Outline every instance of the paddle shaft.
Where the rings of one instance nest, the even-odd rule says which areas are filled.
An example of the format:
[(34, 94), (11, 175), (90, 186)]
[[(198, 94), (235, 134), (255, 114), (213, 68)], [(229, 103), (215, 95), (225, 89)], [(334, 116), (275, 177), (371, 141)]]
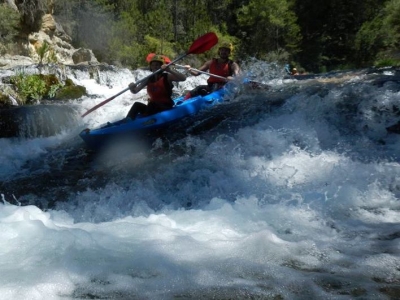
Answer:
[[(224, 77), (210, 73), (193, 68), (190, 68), (190, 69), (202, 74), (208, 75), (214, 77), (228, 81), (226, 77)], [(263, 88), (265, 88), (269, 89), (270, 87), (269, 85), (259, 82), (251, 80), (247, 81), (250, 83), (260, 85), (265, 87)], [(177, 64), (174, 65), (181, 68), (186, 68), (185, 66)]]
[[(199, 70), (194, 68), (190, 68), (189, 70), (192, 70), (202, 74), (208, 75), (216, 78), (222, 79), (227, 81), (227, 78), (222, 76), (217, 75), (207, 72)], [(185, 66), (177, 64), (174, 64), (177, 66), (181, 68), (186, 68)]]
[(129, 90), (129, 87), (128, 87), (117, 94), (107, 99), (96, 105), (87, 111), (83, 114), (82, 113), (81, 117), (84, 117), (98, 108), (104, 105), (112, 100), (118, 96), (124, 93), (128, 90)]

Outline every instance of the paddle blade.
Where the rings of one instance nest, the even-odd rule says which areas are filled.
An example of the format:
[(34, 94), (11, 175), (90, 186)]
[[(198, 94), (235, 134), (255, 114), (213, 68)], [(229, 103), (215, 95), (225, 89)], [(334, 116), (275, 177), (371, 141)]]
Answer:
[(199, 54), (203, 53), (211, 48), (218, 43), (218, 38), (216, 34), (212, 32), (210, 32), (200, 37), (195, 41), (192, 44), (190, 48), (187, 53), (188, 54)]

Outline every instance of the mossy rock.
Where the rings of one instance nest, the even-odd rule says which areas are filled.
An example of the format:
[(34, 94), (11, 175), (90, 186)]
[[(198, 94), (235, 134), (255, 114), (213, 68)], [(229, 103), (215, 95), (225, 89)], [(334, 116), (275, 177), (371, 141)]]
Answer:
[(62, 100), (77, 99), (87, 94), (86, 88), (82, 86), (77, 85), (71, 86), (65, 85), (67, 86), (61, 87), (59, 90), (58, 89), (54, 98), (56, 100)]
[(45, 80), (46, 86), (48, 86), (49, 87), (53, 85), (59, 85), (60, 83), (60, 82), (55, 74), (50, 74), (46, 75), (40, 74), (39, 76), (41, 77), (44, 82)]
[(75, 86), (74, 82), (70, 79), (68, 77), (65, 81), (65, 86)]
[(6, 94), (3, 94), (0, 90), (0, 108), (7, 108), (12, 106), (9, 98)]

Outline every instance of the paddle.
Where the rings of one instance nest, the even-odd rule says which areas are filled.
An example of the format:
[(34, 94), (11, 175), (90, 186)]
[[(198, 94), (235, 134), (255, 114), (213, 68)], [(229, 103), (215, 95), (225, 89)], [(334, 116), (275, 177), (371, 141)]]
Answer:
[[(218, 42), (218, 38), (215, 33), (209, 32), (195, 40), (190, 47), (188, 51), (180, 56), (174, 60), (167, 63), (167, 67), (168, 66), (182, 59), (190, 54), (200, 54), (212, 48)], [(103, 101), (87, 111), (81, 116), (84, 117), (98, 108), (109, 102), (118, 96), (124, 93), (130, 89), (128, 87), (117, 94)], [(163, 71), (163, 69), (159, 69), (146, 77), (140, 80), (135, 83), (136, 85), (148, 79), (152, 76)]]
[[(269, 85), (259, 82), (251, 80), (245, 80), (244, 83), (250, 83), (252, 88), (254, 88), (261, 89), (261, 88), (265, 89), (269, 89), (270, 87)], [(218, 78), (223, 80), (228, 81), (226, 77), (221, 76), (210, 73), (193, 68), (190, 69), (193, 70), (199, 73), (207, 75)], [(182, 68), (186, 68), (185, 66), (178, 64), (175, 63), (176, 66)]]
[[(269, 89), (272, 87), (266, 84), (252, 80), (245, 79), (244, 83), (249, 84), (251, 84), (252, 89)], [(228, 81), (226, 77), (221, 76), (210, 73), (193, 68), (190, 69), (193, 70), (199, 73), (221, 79), (225, 81)], [(152, 58), (157, 54), (154, 53), (149, 53), (146, 58), (146, 62), (150, 62)], [(167, 56), (163, 55), (162, 56), (166, 63), (170, 63), (171, 61)], [(174, 63), (174, 65), (180, 68), (187, 68), (183, 65), (182, 65)]]
[[(202, 74), (208, 75), (216, 78), (222, 79), (226, 81), (228, 81), (226, 77), (221, 76), (217, 75), (207, 72), (199, 70), (194, 68), (190, 68), (190, 69)], [(181, 68), (186, 68), (185, 66), (181, 65), (175, 63), (175, 65)]]
[[(193, 68), (190, 69), (193, 70), (199, 73), (207, 75), (221, 79), (228, 81), (227, 80), (225, 77), (213, 74)], [(157, 54), (153, 53), (149, 53), (146, 58), (146, 61), (149, 62), (150, 62), (152, 58)], [(163, 55), (161, 55), (167, 64), (171, 63), (171, 61), (167, 56)], [(185, 66), (178, 64), (174, 63), (175, 66), (182, 68), (186, 68)]]

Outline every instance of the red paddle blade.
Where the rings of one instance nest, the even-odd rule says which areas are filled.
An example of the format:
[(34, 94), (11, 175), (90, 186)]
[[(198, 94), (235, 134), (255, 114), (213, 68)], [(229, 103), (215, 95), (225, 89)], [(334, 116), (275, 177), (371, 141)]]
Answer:
[(200, 37), (195, 41), (194, 41), (189, 50), (186, 54), (198, 54), (203, 53), (211, 48), (218, 43), (218, 38), (216, 34), (212, 32), (210, 32)]
[[(146, 61), (149, 63), (156, 54), (154, 53), (149, 53), (146, 58)], [(171, 62), (170, 58), (166, 57), (168, 56), (162, 55), (161, 55), (163, 58), (166, 64), (169, 64)]]

